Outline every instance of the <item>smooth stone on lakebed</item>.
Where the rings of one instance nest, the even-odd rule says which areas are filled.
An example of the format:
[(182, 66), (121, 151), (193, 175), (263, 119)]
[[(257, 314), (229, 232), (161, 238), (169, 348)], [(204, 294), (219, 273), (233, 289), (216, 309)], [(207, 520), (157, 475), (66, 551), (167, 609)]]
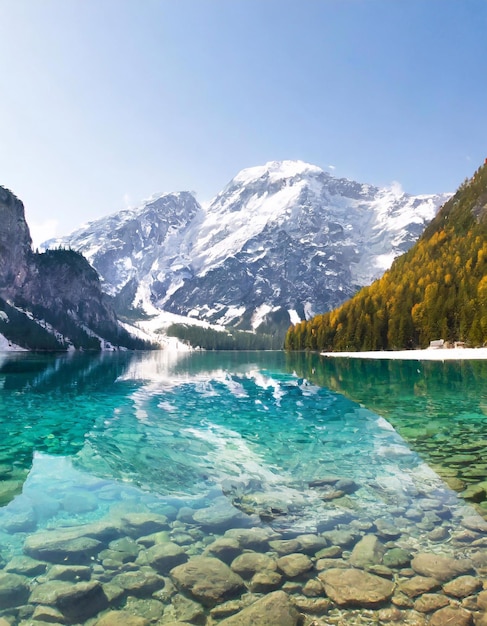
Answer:
[(33, 558), (50, 562), (57, 563), (83, 564), (88, 563), (91, 559), (100, 549), (102, 545), (101, 542), (93, 538), (84, 536), (72, 538), (64, 533), (56, 531), (47, 531), (29, 536), (26, 540), (23, 547), (24, 553)]
[(294, 553), (282, 557), (277, 560), (277, 568), (289, 578), (294, 578), (303, 574), (308, 571), (313, 567), (313, 563), (307, 555), (299, 553)]
[(324, 537), (319, 535), (309, 533), (297, 536), (296, 539), (300, 546), (300, 550), (294, 550), (294, 552), (300, 551), (306, 553), (304, 554), (313, 555), (320, 550), (326, 547), (328, 543)]
[(147, 563), (160, 574), (169, 574), (170, 570), (179, 565), (187, 561), (187, 555), (182, 547), (172, 542), (167, 542), (162, 544), (158, 544), (146, 550), (144, 556)]
[(50, 581), (36, 587), (30, 595), (29, 602), (36, 604), (43, 604), (56, 607), (70, 623), (74, 623), (83, 621), (95, 615), (108, 607), (108, 600), (103, 590), (102, 586), (98, 581), (82, 582), (74, 584), (66, 582), (56, 581)]
[(9, 503), (16, 496), (22, 492), (23, 485), (23, 481), (17, 480), (2, 480), (0, 483), (0, 506), (3, 506)]
[(91, 568), (88, 566), (68, 566), (57, 564), (51, 567), (48, 572), (46, 578), (49, 580), (56, 580), (72, 582), (77, 582), (83, 580), (89, 580), (91, 576)]
[(459, 607), (452, 607), (448, 606), (440, 609), (433, 614), (429, 622), (430, 626), (444, 626), (448, 625), (457, 626), (471, 626), (473, 623), (473, 615), (468, 611)]
[(381, 564), (385, 553), (385, 547), (375, 535), (371, 534), (365, 536), (354, 546), (349, 561), (355, 567), (366, 569), (371, 566)]
[(443, 590), (447, 595), (459, 598), (464, 598), (473, 594), (479, 591), (483, 588), (483, 584), (480, 579), (469, 575), (465, 575), (454, 579), (443, 586)]
[(148, 626), (150, 622), (147, 619), (133, 615), (126, 611), (111, 611), (96, 621), (95, 626)]
[(269, 547), (278, 554), (282, 556), (297, 552), (300, 550), (301, 545), (296, 539), (292, 539), (284, 540), (280, 539), (278, 540), (274, 540), (269, 542)]
[(127, 513), (121, 517), (122, 530), (129, 536), (136, 538), (169, 529), (168, 520), (166, 516), (152, 513)]
[(207, 546), (203, 554), (205, 556), (215, 556), (229, 565), (241, 552), (240, 544), (237, 540), (230, 537), (222, 537), (217, 539)]
[(199, 509), (193, 514), (193, 520), (203, 528), (221, 532), (235, 527), (249, 524), (249, 517), (245, 515), (230, 504), (225, 497), (222, 501), (217, 501), (210, 507)]
[(276, 570), (264, 570), (256, 573), (252, 578), (249, 585), (250, 591), (254, 593), (267, 593), (275, 590), (280, 587), (282, 581), (282, 577)]
[(455, 559), (450, 557), (429, 553), (419, 553), (413, 559), (410, 566), (420, 575), (432, 577), (441, 582), (446, 582), (454, 578), (472, 571), (473, 567), (473, 562), (469, 559)]
[(47, 568), (47, 564), (27, 556), (15, 556), (6, 564), (4, 570), (7, 572), (19, 574), (30, 577), (37, 576), (44, 573)]
[(299, 615), (290, 600), (288, 595), (282, 591), (276, 591), (265, 596), (238, 613), (220, 622), (220, 626), (296, 626), (298, 623)]
[(449, 605), (449, 599), (445, 596), (441, 594), (425, 593), (416, 600), (414, 604), (414, 609), (419, 612), (424, 613), (430, 613), (446, 606)]
[(468, 529), (478, 532), (487, 532), (487, 520), (485, 520), (479, 516), (466, 516), (462, 521), (462, 525)]
[(127, 592), (135, 596), (143, 596), (152, 594), (154, 592), (163, 588), (165, 583), (163, 578), (155, 573), (151, 568), (142, 568), (138, 570), (125, 572), (116, 575), (112, 580), (113, 583), (121, 587)]
[(230, 566), (232, 570), (244, 578), (250, 578), (257, 572), (265, 570), (276, 570), (276, 561), (267, 555), (257, 552), (245, 552), (234, 559)]
[(435, 578), (423, 576), (415, 576), (410, 579), (400, 584), (399, 591), (411, 598), (413, 598), (422, 594), (430, 592), (437, 589), (441, 586), (440, 582)]
[(9, 608), (24, 604), (29, 596), (30, 591), (27, 578), (18, 574), (0, 572), (0, 608)]
[(344, 569), (334, 568), (319, 573), (318, 578), (324, 584), (326, 595), (334, 601), (338, 606), (355, 606), (371, 608), (379, 605), (391, 598), (393, 594), (395, 585), (391, 581), (358, 569)]
[(241, 548), (256, 550), (267, 550), (270, 541), (280, 538), (278, 534), (270, 529), (255, 527), (247, 529), (231, 528), (224, 533), (225, 538), (232, 538), (238, 541)]
[(237, 595), (245, 589), (243, 579), (229, 568), (230, 567), (217, 558), (197, 556), (171, 570), (170, 576), (178, 588), (189, 593), (196, 599), (206, 606), (211, 606)]
[(404, 548), (395, 547), (386, 551), (383, 557), (383, 564), (391, 568), (401, 568), (409, 566), (412, 557), (411, 553), (403, 549)]

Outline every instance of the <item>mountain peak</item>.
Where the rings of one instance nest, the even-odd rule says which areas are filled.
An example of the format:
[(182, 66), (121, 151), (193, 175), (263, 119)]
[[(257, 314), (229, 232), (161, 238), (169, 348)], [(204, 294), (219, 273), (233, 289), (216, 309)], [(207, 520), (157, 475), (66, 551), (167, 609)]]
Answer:
[(412, 245), (440, 205), (439, 196), (416, 197), (332, 176), (319, 167), (302, 161), (283, 160), (241, 170), (203, 210), (189, 192), (156, 195), (133, 211), (91, 224), (89, 231), (79, 231), (60, 243), (82, 251), (102, 275), (106, 291), (115, 297), (120, 310), (142, 308), (148, 312), (157, 309), (221, 324), (238, 324), (243, 328), (251, 328), (253, 319), (262, 320), (268, 312), (276, 313), (286, 325), (297, 316), (306, 317), (341, 303), (361, 285), (368, 284), (385, 270), (396, 256)]
[(276, 161), (270, 161), (263, 165), (246, 168), (240, 171), (232, 180), (230, 184), (235, 183), (246, 184), (251, 181), (266, 178), (271, 182), (274, 180), (289, 179), (306, 175), (312, 175), (326, 174), (320, 167), (298, 160), (286, 160)]

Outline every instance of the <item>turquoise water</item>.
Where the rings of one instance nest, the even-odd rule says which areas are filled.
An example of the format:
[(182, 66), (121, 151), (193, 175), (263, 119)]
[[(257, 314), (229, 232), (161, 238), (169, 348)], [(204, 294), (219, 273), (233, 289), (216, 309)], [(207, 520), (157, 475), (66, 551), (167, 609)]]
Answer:
[[(34, 507), (32, 528), (65, 523), (70, 516), (73, 490), (86, 498), (86, 512), (77, 504), (75, 518), (81, 522), (105, 514), (113, 502), (99, 495), (114, 485), (115, 500), (123, 501), (136, 488), (154, 503), (179, 505), (220, 492), (224, 480), (238, 479), (242, 484), (230, 490), (229, 499), (243, 496), (246, 512), (263, 513), (251, 495), (245, 498), (251, 480), (263, 495), (258, 501), (274, 502), (275, 511), (286, 511), (272, 521), (278, 527), (315, 529), (317, 521), (330, 514), (329, 508), (307, 484), (331, 473), (355, 480), (360, 492), (349, 495), (351, 509), (381, 510), (385, 502), (413, 498), (423, 483), (435, 483), (436, 478), (421, 459), (383, 418), (331, 389), (316, 385), (295, 372), (300, 366), (281, 353), (203, 353), (171, 355), (165, 353), (121, 354), (60, 356), (17, 355), (5, 357), (0, 376), (2, 411), (0, 438), (0, 464), (3, 468), (4, 484), (23, 489), (12, 502), (0, 510), (0, 519), (17, 507)], [(454, 497), (446, 490), (442, 498)], [(10, 491), (3, 489), (4, 501)], [(51, 505), (38, 504), (42, 498)]]
[(318, 384), (341, 393), (385, 417), (411, 447), (455, 489), (477, 505), (478, 509), (487, 516), (487, 361), (422, 361), (369, 360), (338, 358), (327, 359), (312, 355), (288, 355), (288, 366), (303, 376), (307, 376)]
[(134, 354), (64, 355), (3, 354), (0, 358), (0, 553), (4, 563), (22, 554), (26, 540), (39, 531), (72, 527), (134, 513), (162, 515), (174, 521), (173, 534), (195, 511), (209, 511), (215, 522), (190, 523), (181, 542), (186, 546), (193, 536), (195, 555), (231, 524), (269, 528), (286, 538), (305, 533), (319, 533), (338, 528), (369, 528), (381, 520), (383, 527), (391, 527), (390, 537), (401, 536), (405, 548), (431, 547), (429, 535), (436, 523), (432, 516), (418, 524), (417, 508), (447, 511), (451, 531), (460, 518), (471, 515), (465, 504), (425, 462), (422, 450), (412, 448), (396, 429), (414, 427), (433, 414), (435, 423), (456, 412), (462, 395), (465, 402), (462, 419), (485, 429), (485, 395), (481, 384), (469, 383), (468, 394), (453, 393), (451, 377), (459, 374), (452, 363), (444, 376), (424, 374), (426, 366), (395, 371), (377, 363), (356, 365), (285, 353), (153, 353)]

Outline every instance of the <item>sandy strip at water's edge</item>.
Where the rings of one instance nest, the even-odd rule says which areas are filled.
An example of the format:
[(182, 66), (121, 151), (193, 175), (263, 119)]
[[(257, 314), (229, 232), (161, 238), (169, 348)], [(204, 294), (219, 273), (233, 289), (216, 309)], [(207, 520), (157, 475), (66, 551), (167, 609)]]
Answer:
[(440, 361), (451, 360), (476, 360), (487, 359), (487, 348), (453, 348), (451, 349), (429, 349), (386, 351), (348, 352), (320, 352), (321, 356), (330, 357), (363, 358), (361, 359), (385, 359), (408, 360), (436, 360)]

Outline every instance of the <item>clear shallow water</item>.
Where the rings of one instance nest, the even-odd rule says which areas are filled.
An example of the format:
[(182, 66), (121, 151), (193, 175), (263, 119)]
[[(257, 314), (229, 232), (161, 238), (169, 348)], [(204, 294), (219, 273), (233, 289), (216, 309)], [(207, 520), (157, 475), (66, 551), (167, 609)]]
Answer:
[[(361, 371), (303, 356), (278, 353), (215, 353), (171, 354), (162, 352), (141, 354), (67, 355), (5, 355), (0, 358), (0, 549), (4, 564), (23, 553), (28, 537), (40, 531), (72, 527), (135, 513), (165, 515), (173, 522), (171, 537), (196, 555), (228, 528), (241, 525), (271, 529), (284, 538), (339, 529), (365, 530), (381, 526), (384, 538), (399, 538), (399, 545), (411, 550), (438, 548), (438, 539), (431, 540), (429, 534), (441, 518), (433, 516), (432, 509), (448, 520), (445, 541), (464, 517), (474, 515), (383, 417), (364, 406), (387, 410), (391, 423), (406, 428), (410, 418), (416, 428), (425, 407), (445, 405), (450, 382), (439, 377), (428, 396), (428, 381), (404, 372), (408, 392), (420, 386), (421, 413), (419, 418), (410, 402), (418, 396), (405, 394), (406, 402), (401, 406), (396, 382), (383, 392), (384, 372), (375, 372), (370, 379)], [(468, 394), (468, 419), (483, 401)], [(195, 511), (204, 511), (204, 521), (198, 520)], [(430, 511), (424, 518), (417, 509)], [(360, 405), (337, 390), (357, 399)]]
[(480, 512), (487, 516), (487, 361), (432, 361), (366, 360), (339, 358), (321, 358), (316, 355), (288, 355), (288, 365), (302, 376), (307, 376), (317, 384), (339, 392), (385, 417), (410, 446), (456, 490), (464, 495), (475, 504)]

